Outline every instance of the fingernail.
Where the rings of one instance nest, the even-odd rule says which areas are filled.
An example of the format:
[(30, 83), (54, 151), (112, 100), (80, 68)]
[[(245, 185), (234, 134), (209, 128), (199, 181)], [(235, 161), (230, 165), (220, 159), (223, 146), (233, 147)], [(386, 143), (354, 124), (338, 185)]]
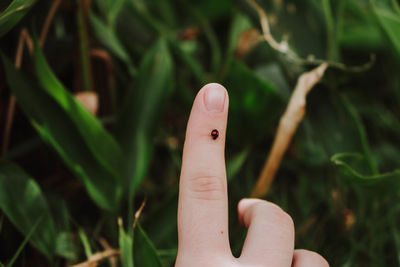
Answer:
[(207, 86), (206, 90), (204, 94), (204, 99), (205, 105), (207, 110), (211, 112), (221, 112), (224, 110), (225, 96), (225, 90), (222, 86), (217, 84), (215, 84)]

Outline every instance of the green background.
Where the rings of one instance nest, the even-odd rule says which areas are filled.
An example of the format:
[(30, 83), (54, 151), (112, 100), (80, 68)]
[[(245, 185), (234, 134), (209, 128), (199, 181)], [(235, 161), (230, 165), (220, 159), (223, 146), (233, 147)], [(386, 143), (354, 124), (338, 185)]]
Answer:
[[(230, 98), (226, 152), (230, 215), (230, 238), (233, 255), (239, 256), (246, 231), (237, 224), (236, 204), (241, 198), (249, 196), (270, 149), (277, 126), (299, 75), (315, 66), (292, 61), (262, 41), (243, 52), (244, 47), (252, 41), (250, 33), (260, 29), (259, 16), (246, 1), (122, 0), (62, 1), (51, 23), (46, 40), (41, 46), (38, 40), (53, 1), (14, 0), (0, 2), (0, 48), (3, 54), (0, 69), (0, 134), (3, 139), (10, 96), (15, 95), (17, 102), (8, 148), (0, 159), (0, 266), (63, 266), (84, 261), (93, 254), (104, 250), (104, 239), (112, 247), (121, 251), (120, 266), (173, 266), (177, 245), (176, 221), (178, 184), (185, 129), (192, 102), (198, 90), (208, 82), (219, 82), (227, 88)], [(275, 0), (259, 2), (268, 15), (272, 34), (276, 40), (286, 40), (293, 51), (302, 59), (310, 56), (351, 66), (364, 65), (374, 54), (376, 60), (369, 69), (357, 72), (329, 68), (322, 80), (307, 97), (306, 114), (290, 145), (266, 199), (275, 202), (292, 216), (296, 226), (296, 247), (317, 251), (333, 266), (400, 266), (400, 173), (397, 169), (400, 163), (400, 5), (397, 0)], [(13, 66), (19, 35), (25, 27), (34, 41), (32, 55), (25, 48), (20, 71)], [(86, 91), (97, 93), (100, 105), (97, 116), (92, 115), (75, 99), (74, 94)], [(133, 215), (145, 198), (147, 203), (133, 231)], [(106, 259), (100, 266), (110, 266)], [(123, 225), (117, 223), (120, 216)]]

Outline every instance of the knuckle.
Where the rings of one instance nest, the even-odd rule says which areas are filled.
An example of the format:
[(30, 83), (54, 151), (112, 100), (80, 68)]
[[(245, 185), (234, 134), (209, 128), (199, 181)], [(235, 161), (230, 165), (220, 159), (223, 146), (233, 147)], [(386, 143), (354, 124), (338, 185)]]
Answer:
[(223, 198), (225, 190), (225, 185), (223, 180), (220, 176), (214, 175), (198, 175), (200, 176), (195, 176), (190, 179), (190, 183), (189, 189), (192, 194), (194, 198), (202, 200), (219, 200)]

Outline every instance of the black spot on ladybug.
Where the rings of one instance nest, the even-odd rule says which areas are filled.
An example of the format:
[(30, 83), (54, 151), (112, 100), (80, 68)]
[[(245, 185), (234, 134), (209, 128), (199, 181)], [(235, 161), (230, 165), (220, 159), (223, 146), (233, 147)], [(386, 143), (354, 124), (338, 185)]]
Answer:
[(218, 138), (219, 137), (219, 133), (217, 129), (215, 129), (211, 131), (211, 135), (214, 140)]

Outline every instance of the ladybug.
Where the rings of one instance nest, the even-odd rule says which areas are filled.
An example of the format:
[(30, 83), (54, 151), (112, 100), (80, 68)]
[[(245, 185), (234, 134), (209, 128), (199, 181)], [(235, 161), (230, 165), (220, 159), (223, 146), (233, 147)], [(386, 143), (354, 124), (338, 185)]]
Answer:
[(218, 138), (219, 136), (219, 131), (216, 129), (215, 129), (211, 131), (211, 136), (214, 140)]

